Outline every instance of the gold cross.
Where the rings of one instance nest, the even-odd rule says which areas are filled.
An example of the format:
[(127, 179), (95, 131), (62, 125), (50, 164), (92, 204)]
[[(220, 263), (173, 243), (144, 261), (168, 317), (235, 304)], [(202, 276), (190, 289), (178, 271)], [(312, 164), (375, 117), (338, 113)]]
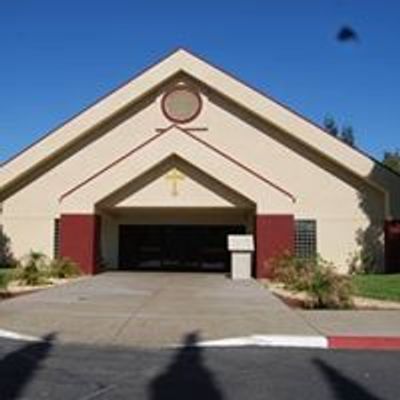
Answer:
[(178, 182), (184, 180), (185, 177), (184, 176), (180, 171), (175, 168), (172, 170), (166, 175), (166, 179), (170, 181), (171, 181), (172, 185), (172, 193), (171, 191), (172, 196), (176, 196), (179, 194), (178, 191)]

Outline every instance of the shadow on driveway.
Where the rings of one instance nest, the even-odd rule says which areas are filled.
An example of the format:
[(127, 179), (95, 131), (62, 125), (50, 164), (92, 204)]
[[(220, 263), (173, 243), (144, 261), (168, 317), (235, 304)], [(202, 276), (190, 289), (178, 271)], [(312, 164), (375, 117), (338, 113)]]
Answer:
[(381, 400), (383, 399), (372, 394), (359, 384), (352, 379), (347, 377), (324, 361), (320, 359), (314, 359), (313, 362), (318, 368), (322, 373), (323, 378), (329, 385), (333, 394), (335, 399), (340, 400)]
[(157, 400), (172, 399), (176, 400), (187, 399), (196, 400), (222, 400), (223, 398), (221, 391), (212, 373), (205, 366), (202, 356), (202, 349), (195, 346), (199, 341), (199, 337), (198, 333), (194, 332), (186, 335), (184, 339), (184, 347), (179, 350), (165, 370), (150, 383), (150, 400)]
[(26, 385), (34, 379), (35, 373), (40, 367), (40, 365), (48, 355), (53, 345), (56, 335), (54, 334), (46, 335), (41, 342), (30, 343), (5, 356), (4, 358), (0, 360), (0, 396), (1, 400), (13, 400), (21, 398), (21, 394)]

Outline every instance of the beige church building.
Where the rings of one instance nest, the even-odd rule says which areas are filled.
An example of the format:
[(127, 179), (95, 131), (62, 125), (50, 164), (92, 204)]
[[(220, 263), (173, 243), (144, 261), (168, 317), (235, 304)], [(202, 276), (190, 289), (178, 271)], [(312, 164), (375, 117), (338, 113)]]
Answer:
[(184, 50), (178, 50), (97, 102), (3, 164), (0, 170), (0, 224), (4, 233), (10, 238), (14, 255), (19, 258), (32, 250), (43, 252), (50, 257), (67, 257), (77, 262), (85, 273), (92, 274), (104, 269), (226, 271), (231, 267), (226, 236), (233, 234), (253, 235), (255, 246), (253, 277), (269, 277), (272, 260), (287, 251), (300, 257), (320, 255), (345, 273), (356, 260), (367, 260), (383, 271), (400, 271), (400, 177), (365, 154), (341, 142), (305, 118), (218, 68)]

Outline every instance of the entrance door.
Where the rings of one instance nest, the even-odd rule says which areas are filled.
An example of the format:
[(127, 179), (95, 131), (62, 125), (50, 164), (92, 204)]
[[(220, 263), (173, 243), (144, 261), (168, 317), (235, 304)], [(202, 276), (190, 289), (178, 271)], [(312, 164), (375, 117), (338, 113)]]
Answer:
[(177, 270), (186, 270), (193, 271), (197, 270), (224, 271), (229, 268), (229, 253), (227, 249), (227, 235), (232, 234), (244, 234), (245, 226), (216, 225), (121, 225), (119, 229), (119, 261), (121, 269)]

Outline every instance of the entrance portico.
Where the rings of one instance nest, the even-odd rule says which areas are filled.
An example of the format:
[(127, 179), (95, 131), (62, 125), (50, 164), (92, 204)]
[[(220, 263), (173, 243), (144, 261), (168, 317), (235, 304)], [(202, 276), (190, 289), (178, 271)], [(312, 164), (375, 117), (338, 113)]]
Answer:
[[(78, 261), (87, 273), (94, 273), (99, 270), (100, 260), (110, 269), (133, 269), (148, 268), (188, 270), (229, 270), (229, 255), (227, 249), (227, 234), (244, 233), (255, 235), (258, 250), (254, 274), (259, 277), (268, 275), (269, 269), (266, 257), (275, 257), (280, 252), (293, 249), (293, 219), (276, 216), (265, 223), (266, 215), (257, 215), (261, 198), (271, 198), (271, 188), (266, 185), (266, 191), (253, 191), (246, 179), (260, 179), (232, 163), (231, 179), (236, 177), (234, 190), (219, 178), (221, 172), (211, 175), (192, 163), (176, 155), (171, 155), (135, 178), (130, 177), (118, 187), (113, 187), (113, 169), (117, 180), (122, 176), (117, 173), (118, 165), (103, 174), (111, 174), (104, 183), (102, 174), (62, 199), (65, 210), (61, 218), (61, 255)], [(95, 206), (95, 214), (84, 213), (85, 207), (89, 207), (90, 196)], [(77, 208), (78, 203), (81, 213), (69, 213), (71, 207)], [(221, 160), (214, 171), (219, 171), (225, 166)], [(76, 228), (74, 233), (70, 221), (74, 221)], [(277, 237), (275, 245), (272, 237)], [(91, 239), (87, 240), (89, 231)], [(243, 175), (249, 175), (245, 180)]]

